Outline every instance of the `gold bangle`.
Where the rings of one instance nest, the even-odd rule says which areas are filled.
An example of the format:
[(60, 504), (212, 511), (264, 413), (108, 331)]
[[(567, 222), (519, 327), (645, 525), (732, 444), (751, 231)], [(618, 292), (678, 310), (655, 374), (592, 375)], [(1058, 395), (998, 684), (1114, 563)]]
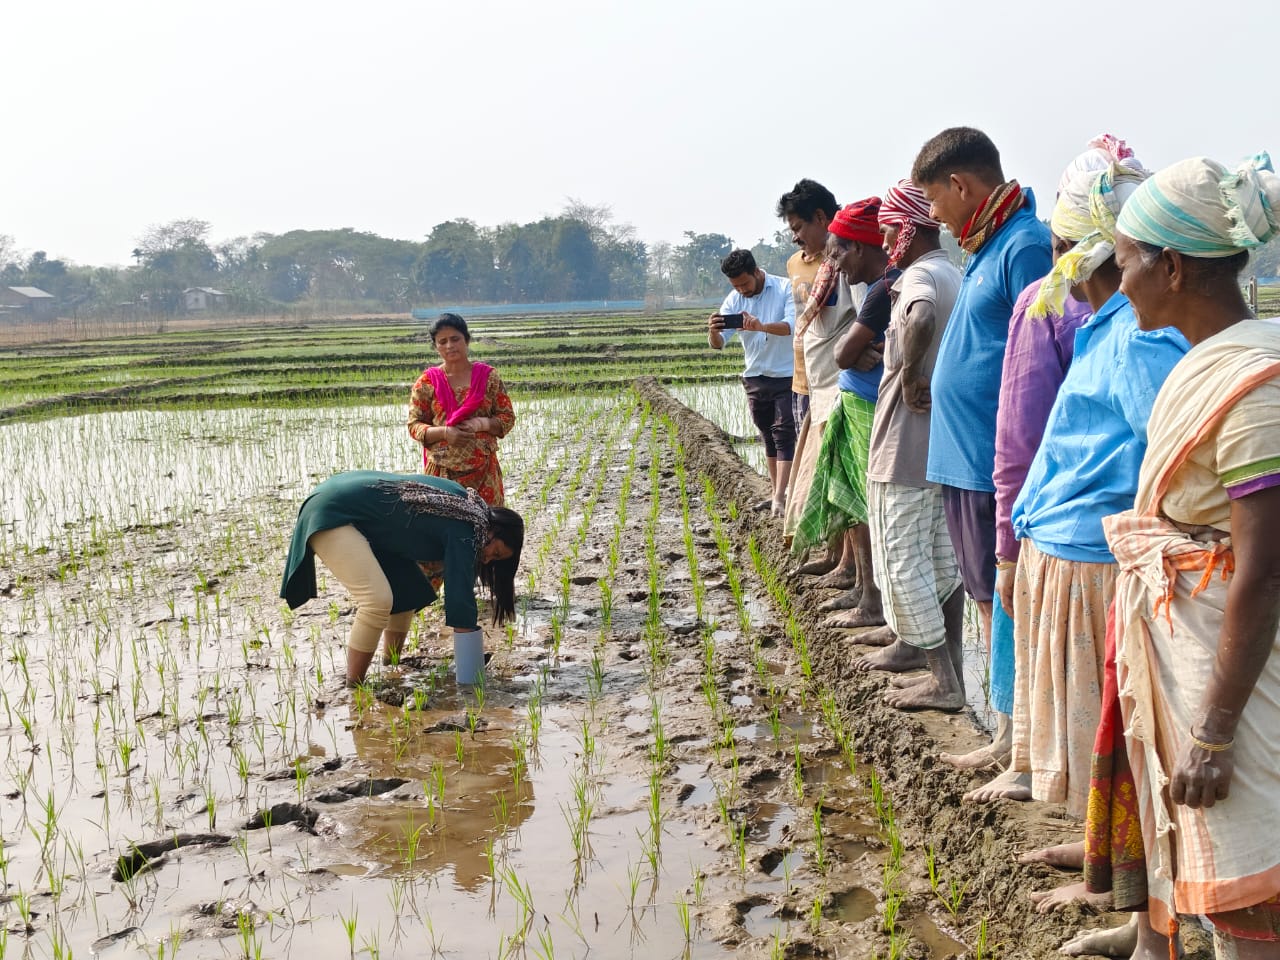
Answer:
[(1016, 568), (1018, 562), (1005, 560), (1003, 561), (997, 561), (996, 568), (1000, 570)]
[(1234, 737), (1225, 743), (1208, 743), (1198, 738), (1194, 733), (1189, 730), (1192, 741), (1195, 746), (1205, 751), (1213, 753), (1222, 752), (1231, 748), (1234, 743)]

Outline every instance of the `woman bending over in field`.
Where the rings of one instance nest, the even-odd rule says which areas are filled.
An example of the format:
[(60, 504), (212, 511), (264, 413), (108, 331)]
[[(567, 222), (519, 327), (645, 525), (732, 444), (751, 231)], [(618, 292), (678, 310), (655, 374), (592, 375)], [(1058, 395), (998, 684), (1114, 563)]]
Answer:
[(448, 478), (476, 491), (486, 503), (501, 507), (505, 501), (502, 475), (497, 455), (497, 440), (509, 433), (515, 422), (513, 407), (501, 379), (490, 365), (469, 360), (470, 334), (465, 320), (453, 313), (442, 314), (432, 325), (429, 332), (442, 364), (426, 369), (411, 390), (408, 423), (409, 434), (424, 447), (424, 472), (430, 475)]
[(476, 577), (490, 592), (497, 625), (514, 617), (514, 583), (525, 534), (521, 515), (505, 508), (487, 506), (476, 493), (444, 478), (356, 470), (336, 475), (319, 484), (301, 506), (292, 539), (280, 594), (292, 610), (317, 595), (314, 559), (317, 555), (356, 600), (357, 610), (347, 643), (347, 685), (362, 683), (381, 637), (385, 641), (384, 662), (392, 662), (398, 655), (416, 611), (436, 601), (437, 593), (430, 577), (443, 578), (445, 623), (458, 635), (479, 633), (475, 585)]

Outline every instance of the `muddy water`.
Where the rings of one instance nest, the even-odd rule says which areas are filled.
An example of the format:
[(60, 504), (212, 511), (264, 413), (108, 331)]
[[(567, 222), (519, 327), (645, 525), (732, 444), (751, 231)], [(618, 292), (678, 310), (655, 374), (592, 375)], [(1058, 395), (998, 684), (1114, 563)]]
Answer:
[[(321, 598), (290, 615), (274, 597), (297, 502), (316, 476), (354, 467), (411, 467), (415, 452), (402, 443), (399, 407), (335, 410), (341, 429), (323, 430), (316, 411), (235, 411), (224, 414), (111, 414), (77, 420), (96, 439), (93, 475), (80, 481), (51, 436), (22, 424), (0, 428), (0, 447), (14, 459), (0, 491), (8, 510), (0, 600), (4, 708), (0, 715), (0, 838), (4, 839), (0, 918), (13, 956), (119, 955), (214, 956), (507, 956), (766, 955), (783, 940), (850, 944), (848, 923), (874, 924), (860, 895), (877, 884), (884, 850), (861, 776), (842, 765), (762, 594), (729, 590), (724, 564), (750, 565), (738, 548), (722, 557), (696, 477), (689, 478), (690, 540), (686, 540), (668, 433), (638, 419), (631, 403), (590, 400), (520, 411), (544, 439), (537, 448), (504, 448), (509, 496), (529, 521), (524, 614), (511, 630), (488, 631), (493, 660), (482, 690), (454, 686), (436, 611), (415, 623), (404, 664), (377, 670), (369, 689), (350, 693), (338, 685), (350, 608), (341, 590), (321, 575)], [(688, 541), (707, 590), (695, 597)], [(613, 609), (602, 613), (601, 579), (613, 584)], [(815, 841), (815, 808), (824, 824), (824, 843)], [(621, 559), (609, 573), (611, 538)]]

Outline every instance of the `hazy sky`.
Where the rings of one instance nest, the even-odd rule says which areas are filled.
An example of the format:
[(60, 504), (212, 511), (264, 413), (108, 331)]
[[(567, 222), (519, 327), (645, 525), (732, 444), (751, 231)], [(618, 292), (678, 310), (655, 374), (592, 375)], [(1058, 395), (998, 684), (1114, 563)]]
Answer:
[(347, 227), (420, 241), (438, 221), (466, 216), (485, 226), (557, 213), (567, 196), (610, 206), (646, 240), (680, 240), (681, 231), (722, 232), (747, 245), (773, 232), (776, 197), (801, 176), (821, 180), (844, 202), (866, 196), (907, 175), (919, 144), (946, 125), (983, 127), (1002, 150), (1006, 173), (1038, 191), (1043, 216), (1061, 168), (1099, 131), (1122, 135), (1152, 169), (1201, 152), (1225, 161), (1280, 144), (1274, 43), (1280, 32), (1280, 7), (1272, 0), (1149, 4), (834, 0), (828, 3), (568, 0), (413, 0), (254, 0), (122, 2), (42, 0), (5, 5), (0, 73), (6, 120), (0, 138), (0, 234), (11, 234), (21, 248), (95, 264), (125, 262), (146, 226), (186, 216), (209, 220), (215, 241), (258, 231)]

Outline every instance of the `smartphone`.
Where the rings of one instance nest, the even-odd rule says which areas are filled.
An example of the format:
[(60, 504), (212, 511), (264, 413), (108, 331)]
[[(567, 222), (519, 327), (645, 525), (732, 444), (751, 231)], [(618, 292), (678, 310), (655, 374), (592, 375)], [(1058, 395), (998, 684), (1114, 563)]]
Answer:
[(744, 313), (733, 313), (731, 314), (724, 314), (718, 315), (725, 329), (742, 329), (744, 317)]

